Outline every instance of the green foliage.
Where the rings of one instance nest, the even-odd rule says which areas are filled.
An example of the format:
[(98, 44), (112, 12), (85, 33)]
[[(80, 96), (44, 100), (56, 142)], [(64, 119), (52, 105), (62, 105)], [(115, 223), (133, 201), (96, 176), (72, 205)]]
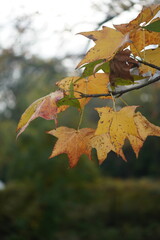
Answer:
[(101, 69), (106, 73), (109, 73), (109, 62), (104, 62), (104, 60), (98, 60), (84, 65), (81, 67), (85, 67), (85, 68), (81, 76), (81, 78), (85, 78), (90, 76), (94, 74), (93, 73), (95, 74), (97, 72)]
[(160, 32), (160, 20), (156, 20), (158, 21), (155, 21), (151, 23), (144, 27), (144, 29), (146, 29), (150, 31), (159, 32)]
[(70, 94), (65, 96), (65, 97), (61, 99), (57, 102), (57, 106), (59, 107), (63, 105), (66, 105), (78, 108), (79, 109), (81, 108), (80, 104), (78, 100), (78, 99), (75, 98), (74, 93), (74, 86), (72, 82), (70, 85), (69, 93)]
[(67, 181), (54, 181), (50, 178), (45, 180), (39, 185), (33, 185), (32, 180), (22, 183), (15, 182), (7, 185), (6, 189), (0, 192), (0, 202), (1, 206), (0, 215), (0, 226), (1, 240), (21, 239), (25, 240), (30, 239), (41, 240), (48, 239), (46, 240), (76, 239), (80, 240), (84, 238), (90, 240), (107, 239), (105, 238), (123, 240), (138, 239), (142, 240), (159, 239), (160, 235), (159, 226), (159, 219), (160, 209), (159, 205), (160, 191), (159, 182), (155, 183), (151, 181), (145, 180), (134, 181), (130, 180), (126, 181), (106, 179), (101, 178), (93, 181), (86, 182), (76, 181), (73, 183), (71, 180)]

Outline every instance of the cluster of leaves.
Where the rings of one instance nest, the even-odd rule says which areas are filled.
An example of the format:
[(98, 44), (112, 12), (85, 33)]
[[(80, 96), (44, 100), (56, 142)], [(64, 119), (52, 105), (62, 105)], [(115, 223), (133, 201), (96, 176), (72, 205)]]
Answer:
[[(31, 104), (23, 114), (20, 120), (17, 128), (18, 136), (24, 131), (31, 121), (38, 117), (41, 117), (48, 120), (54, 120), (56, 128), (48, 132), (50, 134), (58, 138), (50, 157), (51, 158), (60, 154), (64, 153), (68, 154), (70, 167), (74, 167), (77, 163), (81, 155), (86, 154), (91, 160), (91, 151), (94, 147), (97, 151), (99, 163), (101, 163), (106, 159), (108, 152), (113, 151), (119, 155), (126, 161), (122, 148), (126, 139), (128, 139), (137, 157), (140, 150), (144, 142), (148, 135), (160, 136), (160, 127), (153, 125), (139, 112), (135, 112), (137, 106), (124, 106), (121, 110), (116, 111), (114, 98), (120, 96), (124, 93), (147, 85), (160, 79), (159, 74), (157, 78), (156, 70), (160, 70), (160, 60), (159, 56), (160, 50), (160, 18), (155, 16), (160, 10), (160, 4), (143, 8), (139, 15), (133, 20), (126, 24), (114, 25), (114, 29), (107, 27), (103, 27), (102, 30), (80, 33), (95, 42), (95, 46), (91, 48), (80, 62), (76, 68), (85, 68), (80, 76), (73, 76), (64, 78), (56, 84), (59, 89)], [(81, 114), (80, 122), (83, 114), (84, 106), (94, 97), (98, 97), (113, 100), (113, 108), (108, 107), (96, 108), (100, 118), (98, 122), (97, 129), (85, 128), (80, 129), (80, 123), (77, 130), (63, 126), (58, 127), (57, 117), (58, 113), (65, 111), (68, 107), (72, 106), (76, 107)], [(123, 87), (122, 91), (116, 91), (119, 85)], [(130, 88), (125, 88), (130, 84)], [(145, 82), (141, 83), (145, 78)]]

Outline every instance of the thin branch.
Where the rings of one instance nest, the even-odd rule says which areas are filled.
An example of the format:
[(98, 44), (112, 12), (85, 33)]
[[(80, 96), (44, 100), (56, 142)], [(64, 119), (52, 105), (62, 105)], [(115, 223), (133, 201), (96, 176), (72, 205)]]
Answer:
[(80, 98), (85, 98), (94, 97), (92, 98), (101, 97), (110, 96), (112, 95), (116, 97), (117, 98), (128, 92), (135, 90), (137, 90), (149, 85), (160, 80), (160, 76), (159, 76), (155, 78), (154, 78), (149, 81), (142, 84), (137, 85), (127, 89), (118, 91), (111, 91), (107, 94), (86, 94), (79, 92), (80, 96)]
[(149, 85), (160, 80), (160, 76), (159, 76), (155, 78), (150, 80), (150, 81), (144, 83), (136, 86), (134, 86), (131, 88), (127, 89), (117, 92), (115, 92), (115, 95), (119, 95), (115, 97), (120, 97), (121, 96), (125, 93), (129, 92), (130, 91), (137, 90)]
[(157, 66), (153, 64), (143, 61), (142, 60), (136, 59), (137, 61), (152, 68), (156, 69), (160, 71), (160, 67)]

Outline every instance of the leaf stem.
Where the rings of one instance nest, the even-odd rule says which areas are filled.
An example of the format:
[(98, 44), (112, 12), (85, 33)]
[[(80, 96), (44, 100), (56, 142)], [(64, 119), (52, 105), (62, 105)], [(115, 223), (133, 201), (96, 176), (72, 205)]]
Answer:
[(82, 110), (81, 108), (80, 114), (80, 118), (77, 129), (79, 131), (83, 118), (84, 114), (84, 106)]
[(110, 93), (112, 98), (113, 106), (114, 111), (116, 111), (116, 102), (114, 96), (113, 97), (112, 93)]
[[(134, 43), (132, 42), (133, 45), (137, 52), (137, 53), (142, 60), (142, 58), (141, 54)], [(137, 59), (136, 58), (136, 60), (137, 60)]]
[(121, 97), (120, 96), (120, 100), (124, 103), (124, 105), (128, 106), (127, 102)]

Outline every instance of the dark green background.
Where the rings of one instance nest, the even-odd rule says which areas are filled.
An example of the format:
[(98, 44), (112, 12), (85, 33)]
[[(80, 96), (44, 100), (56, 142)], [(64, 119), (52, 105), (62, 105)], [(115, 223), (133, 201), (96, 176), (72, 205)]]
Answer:
[[(58, 60), (44, 60), (33, 57), (29, 59), (22, 55), (17, 57), (13, 51), (3, 51), (0, 57), (0, 77), (4, 87), (4, 92), (7, 96), (9, 90), (15, 97), (16, 106), (11, 108), (6, 99), (2, 99), (6, 104), (6, 110), (1, 112), (0, 135), (0, 178), (5, 184), (5, 188), (0, 191), (0, 240), (41, 240), (64, 239), (68, 240), (95, 239), (124, 239), (128, 240), (133, 239), (160, 239), (160, 226), (159, 222), (160, 210), (160, 187), (159, 183), (160, 169), (160, 139), (156, 137), (148, 137), (140, 153), (139, 159), (135, 158), (133, 151), (127, 141), (124, 150), (128, 160), (128, 164), (111, 152), (105, 162), (100, 166), (98, 165), (95, 151), (92, 152), (93, 162), (82, 156), (77, 166), (73, 169), (68, 168), (68, 157), (64, 154), (52, 159), (48, 159), (56, 139), (44, 132), (54, 128), (54, 122), (36, 118), (16, 142), (16, 127), (21, 114), (33, 101), (55, 90), (55, 82), (65, 76), (65, 69)], [(125, 100), (130, 104), (144, 106), (138, 109), (155, 124), (159, 124), (160, 115), (159, 108), (159, 85), (156, 84), (140, 91), (136, 91), (125, 96)], [(86, 108), (82, 127), (95, 127), (99, 117), (93, 107), (106, 105), (105, 100), (92, 100)], [(59, 115), (59, 124), (77, 128), (79, 114), (76, 109), (72, 107)], [(8, 80), (13, 78), (15, 65), (19, 67), (20, 71), (19, 77), (15, 83)], [(118, 101), (116, 106), (124, 106)]]

